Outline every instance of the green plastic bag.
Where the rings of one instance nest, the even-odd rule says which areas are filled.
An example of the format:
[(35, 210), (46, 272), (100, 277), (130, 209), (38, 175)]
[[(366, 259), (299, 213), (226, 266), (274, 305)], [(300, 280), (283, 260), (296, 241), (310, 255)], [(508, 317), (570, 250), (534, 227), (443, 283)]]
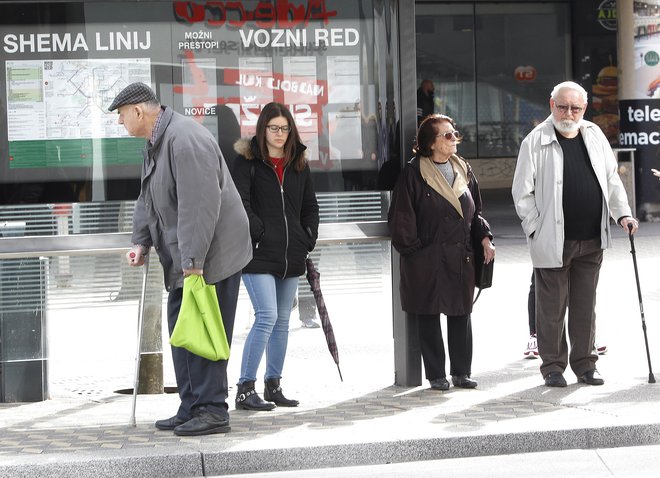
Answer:
[(206, 284), (202, 275), (190, 275), (184, 279), (182, 302), (177, 321), (170, 338), (170, 345), (184, 348), (194, 354), (212, 361), (225, 360), (229, 358), (230, 350), (219, 307), (215, 286)]

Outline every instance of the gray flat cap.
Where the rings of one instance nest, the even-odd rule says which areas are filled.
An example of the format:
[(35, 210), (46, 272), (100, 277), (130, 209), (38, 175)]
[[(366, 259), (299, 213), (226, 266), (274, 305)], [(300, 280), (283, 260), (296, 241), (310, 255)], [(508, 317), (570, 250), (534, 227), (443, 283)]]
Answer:
[(154, 91), (147, 85), (141, 82), (135, 82), (125, 87), (116, 97), (108, 109), (109, 111), (113, 111), (124, 105), (138, 104), (153, 101), (157, 101)]

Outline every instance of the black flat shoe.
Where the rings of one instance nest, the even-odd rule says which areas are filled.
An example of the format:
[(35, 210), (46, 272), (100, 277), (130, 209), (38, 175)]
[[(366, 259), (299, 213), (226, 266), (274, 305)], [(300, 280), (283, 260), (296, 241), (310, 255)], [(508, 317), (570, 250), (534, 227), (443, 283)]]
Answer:
[(178, 436), (195, 436), (230, 432), (231, 429), (229, 425), (229, 414), (224, 410), (215, 411), (210, 409), (205, 406), (201, 406), (193, 411), (194, 417), (190, 420), (174, 428), (174, 434)]
[(456, 387), (469, 389), (476, 388), (478, 384), (477, 382), (466, 375), (462, 375), (460, 376), (452, 376), (452, 384)]
[(545, 378), (545, 385), (549, 387), (566, 387), (567, 383), (561, 372), (550, 372)]
[(200, 417), (196, 417), (173, 429), (174, 434), (178, 436), (196, 436), (229, 432), (231, 428), (228, 421), (225, 425), (206, 420)]
[(578, 383), (583, 383), (596, 386), (604, 384), (604, 380), (596, 369), (594, 369), (587, 372), (578, 378)]
[(430, 381), (431, 389), (435, 390), (446, 391), (449, 389), (450, 385), (448, 380), (444, 377), (436, 379)]
[(167, 419), (159, 420), (155, 422), (155, 427), (160, 430), (174, 430), (176, 427), (185, 423), (185, 421), (179, 418), (176, 415)]

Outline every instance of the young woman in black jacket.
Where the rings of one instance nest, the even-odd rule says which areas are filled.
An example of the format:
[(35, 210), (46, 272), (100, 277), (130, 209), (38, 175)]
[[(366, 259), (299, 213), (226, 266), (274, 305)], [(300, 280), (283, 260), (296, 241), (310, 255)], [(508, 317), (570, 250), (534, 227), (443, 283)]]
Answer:
[[(255, 319), (244, 346), (236, 403), (236, 409), (259, 410), (271, 410), (276, 406), (297, 406), (299, 401), (285, 398), (279, 386), (288, 342), (289, 318), (297, 289), (298, 277), (304, 273), (307, 254), (314, 249), (318, 233), (319, 210), (311, 179), (310, 170), (305, 157), (306, 147), (302, 144), (293, 118), (286, 106), (273, 102), (265, 106), (258, 118), (255, 137), (240, 140), (234, 145), (238, 155), (234, 165), (234, 180), (248, 215), (253, 249), (253, 259), (243, 270), (242, 278), (255, 312)], [(256, 375), (265, 350), (266, 358), (264, 402), (255, 391)]]

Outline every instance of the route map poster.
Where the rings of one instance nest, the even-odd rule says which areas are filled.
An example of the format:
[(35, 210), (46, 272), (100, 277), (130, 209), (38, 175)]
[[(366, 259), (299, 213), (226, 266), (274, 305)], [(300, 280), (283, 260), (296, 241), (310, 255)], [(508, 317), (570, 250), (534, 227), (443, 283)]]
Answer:
[(70, 167), (91, 166), (94, 148), (105, 151), (106, 165), (119, 164), (141, 164), (142, 158), (139, 152), (144, 144), (144, 139), (130, 139), (124, 127), (118, 123), (116, 114), (108, 114), (107, 108), (117, 94), (127, 85), (138, 80), (151, 85), (151, 68), (149, 58), (115, 60), (109, 59), (87, 60), (19, 60), (6, 62), (7, 115), (10, 169), (21, 168)]

